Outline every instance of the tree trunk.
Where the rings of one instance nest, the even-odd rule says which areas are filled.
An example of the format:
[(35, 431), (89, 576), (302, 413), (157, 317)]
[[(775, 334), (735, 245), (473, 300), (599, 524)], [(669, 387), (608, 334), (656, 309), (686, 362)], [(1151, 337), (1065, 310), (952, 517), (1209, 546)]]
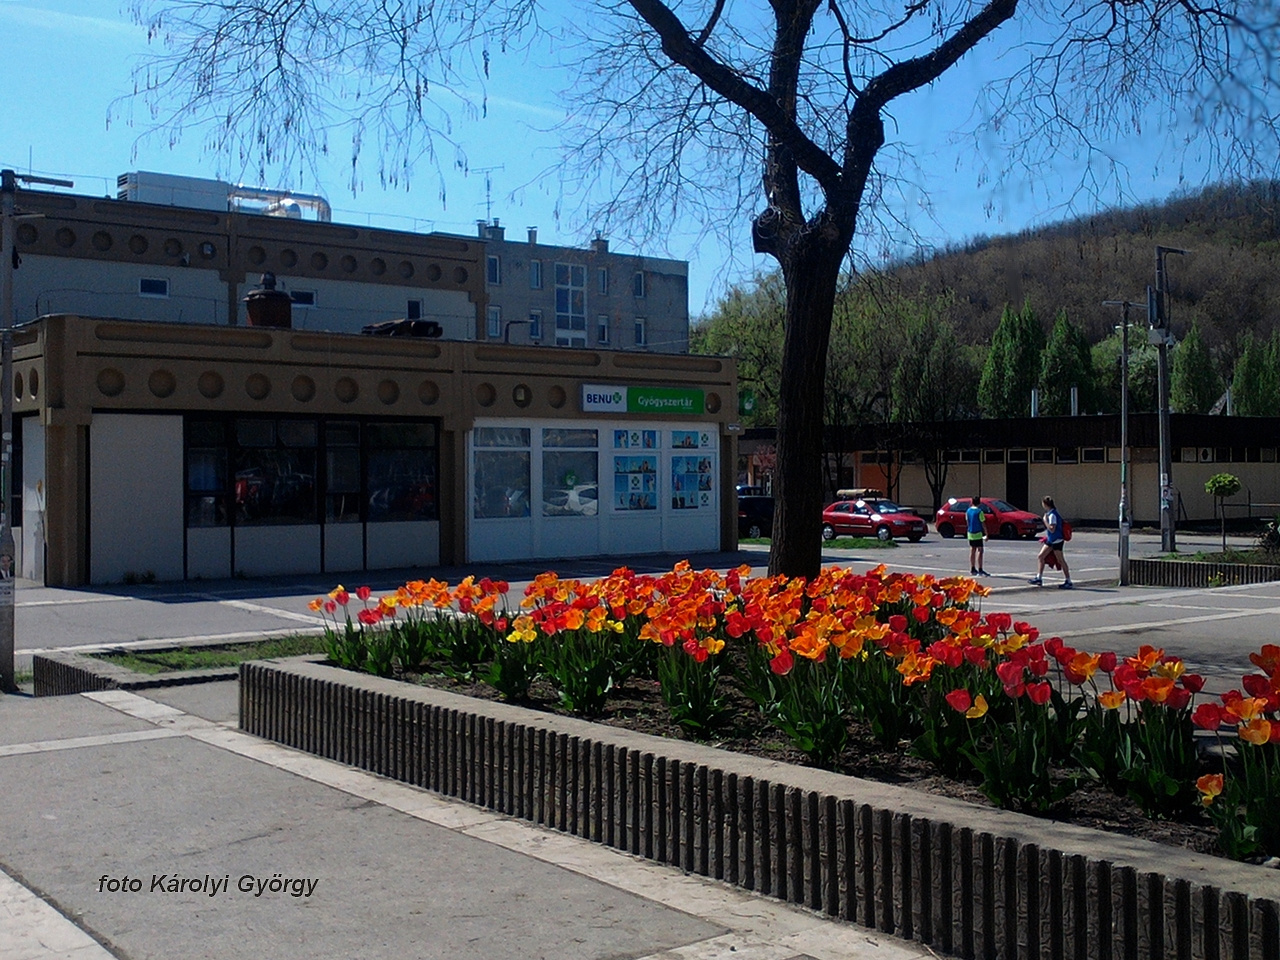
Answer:
[(777, 467), (774, 492), (776, 502), (769, 573), (813, 577), (821, 568), (821, 512), (824, 505), (823, 468), (824, 375), (837, 285), (848, 239), (838, 235), (828, 238), (824, 234), (838, 232), (821, 226), (807, 230), (780, 259), (786, 287), (785, 326), (777, 426)]

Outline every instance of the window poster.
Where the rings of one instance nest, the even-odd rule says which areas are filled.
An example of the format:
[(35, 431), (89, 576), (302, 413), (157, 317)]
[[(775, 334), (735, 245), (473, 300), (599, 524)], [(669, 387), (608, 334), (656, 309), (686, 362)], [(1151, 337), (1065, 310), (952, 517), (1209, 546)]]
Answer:
[(712, 506), (713, 460), (708, 456), (672, 456), (672, 508), (677, 510), (708, 508)]
[(613, 508), (618, 511), (657, 510), (657, 455), (641, 456), (614, 456), (614, 475)]
[(671, 437), (671, 444), (673, 449), (699, 449), (712, 447), (712, 433), (707, 430), (673, 430)]
[(658, 445), (658, 431), (654, 430), (630, 429), (616, 429), (614, 433), (614, 441), (613, 445), (615, 449), (656, 449)]

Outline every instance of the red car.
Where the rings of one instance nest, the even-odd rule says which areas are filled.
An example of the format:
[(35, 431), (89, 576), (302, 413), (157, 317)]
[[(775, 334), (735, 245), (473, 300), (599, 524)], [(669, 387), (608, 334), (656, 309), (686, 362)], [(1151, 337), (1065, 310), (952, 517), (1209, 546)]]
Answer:
[(923, 518), (886, 499), (844, 500), (835, 502), (824, 509), (823, 514), (822, 536), (824, 540), (831, 540), (838, 536), (875, 537), (882, 541), (887, 541), (897, 537), (907, 537), (912, 543), (921, 540), (927, 532), (927, 526)]
[[(1007, 539), (1032, 538), (1045, 528), (1039, 516), (1016, 507), (1004, 500), (984, 497), (980, 501), (986, 514), (985, 529), (988, 536), (997, 536)], [(972, 504), (971, 498), (951, 498), (936, 514), (936, 530), (944, 539), (958, 535), (965, 535), (967, 530), (966, 511)]]

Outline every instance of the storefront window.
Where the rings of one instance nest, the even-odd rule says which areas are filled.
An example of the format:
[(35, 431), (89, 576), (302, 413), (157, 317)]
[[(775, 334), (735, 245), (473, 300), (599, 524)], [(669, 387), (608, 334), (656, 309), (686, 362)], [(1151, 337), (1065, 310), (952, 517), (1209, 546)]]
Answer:
[(325, 431), (326, 492), (325, 499), (325, 521), (332, 523), (354, 523), (360, 521), (361, 473), (360, 428), (357, 422), (341, 421), (326, 424)]
[(575, 429), (554, 428), (542, 430), (543, 459), (542, 464), (542, 516), (596, 516), (598, 512), (598, 432), (593, 429)]
[(190, 421), (187, 426), (187, 485), (186, 506), (187, 526), (192, 527), (210, 527), (225, 526), (228, 522), (227, 497), (227, 465), (228, 455), (225, 425), (223, 421)]
[(366, 427), (368, 455), (368, 518), (370, 522), (438, 520), (436, 449), (435, 425), (428, 423), (391, 423), (387, 424), (371, 424)]
[(235, 422), (236, 448), (233, 453), (235, 521), (236, 525), (267, 525), (317, 523), (316, 478), (317, 452), (317, 429), (314, 421), (278, 421), (266, 419), (240, 419)]

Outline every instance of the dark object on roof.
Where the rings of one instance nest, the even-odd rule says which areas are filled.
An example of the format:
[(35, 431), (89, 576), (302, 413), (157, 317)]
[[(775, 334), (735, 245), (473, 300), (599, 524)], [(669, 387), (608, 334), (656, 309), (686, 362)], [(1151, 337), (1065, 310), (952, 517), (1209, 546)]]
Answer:
[(364, 326), (361, 332), (366, 335), (423, 338), (440, 338), (444, 332), (441, 326), (437, 321), (416, 319), (398, 319), (385, 321)]

